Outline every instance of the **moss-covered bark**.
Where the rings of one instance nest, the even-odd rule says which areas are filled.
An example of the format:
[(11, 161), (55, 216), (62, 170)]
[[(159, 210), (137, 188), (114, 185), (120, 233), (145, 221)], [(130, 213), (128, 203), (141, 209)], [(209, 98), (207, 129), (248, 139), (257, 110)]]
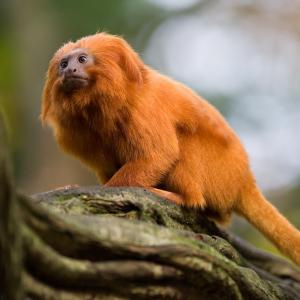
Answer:
[[(90, 187), (56, 191), (35, 195), (32, 200), (20, 196), (24, 221), (23, 232), (26, 269), (26, 289), (28, 294), (45, 300), (42, 290), (49, 295), (60, 295), (61, 299), (68, 299), (79, 292), (79, 299), (89, 299), (88, 295), (94, 294), (100, 299), (167, 299), (191, 299), (300, 299), (299, 273), (294, 267), (283, 261), (253, 248), (222, 231), (197, 211), (182, 208), (157, 197), (142, 189), (106, 189), (98, 187)], [(276, 265), (274, 273), (268, 265)]]
[(3, 300), (9, 299), (10, 300), (19, 300), (23, 298), (21, 284), (21, 249), (19, 229), (19, 224), (20, 218), (16, 203), (15, 194), (13, 190), (7, 162), (7, 152), (5, 146), (5, 139), (4, 126), (3, 126), (0, 113), (0, 299)]
[[(1, 274), (0, 279), (1, 299), (51, 300), (146, 299), (254, 299), (283, 299), (290, 300), (300, 299), (300, 274), (297, 269), (287, 262), (258, 250), (235, 237), (221, 230), (198, 211), (177, 206), (157, 197), (142, 189), (132, 188), (119, 188), (111, 189), (98, 187), (63, 189), (27, 197), (21, 195), (15, 196), (10, 183), (4, 161), (5, 154), (0, 151), (0, 260)], [(23, 251), (23, 266), (20, 260)]]

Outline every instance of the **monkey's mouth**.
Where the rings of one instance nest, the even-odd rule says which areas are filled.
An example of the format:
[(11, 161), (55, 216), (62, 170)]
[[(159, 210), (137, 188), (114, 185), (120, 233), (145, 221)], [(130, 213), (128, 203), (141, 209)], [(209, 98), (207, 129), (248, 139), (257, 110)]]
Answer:
[(86, 86), (88, 85), (88, 77), (78, 76), (71, 75), (73, 76), (66, 76), (63, 78), (61, 86), (64, 91), (66, 92), (70, 92)]

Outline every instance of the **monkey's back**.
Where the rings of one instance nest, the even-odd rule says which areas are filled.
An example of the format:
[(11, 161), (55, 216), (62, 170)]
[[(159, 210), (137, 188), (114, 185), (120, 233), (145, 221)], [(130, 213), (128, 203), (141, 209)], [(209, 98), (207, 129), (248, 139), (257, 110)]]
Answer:
[[(174, 180), (173, 176), (179, 176), (178, 168), (186, 171), (189, 175), (190, 181), (200, 189), (209, 206), (214, 209), (231, 209), (235, 201), (237, 201), (244, 186), (248, 182), (253, 178), (250, 169), (246, 152), (239, 139), (219, 112), (210, 104), (184, 85), (159, 74), (158, 75), (159, 83), (157, 83), (158, 106), (167, 112), (166, 113), (175, 127), (180, 150), (179, 159), (175, 168), (171, 170), (166, 181), (167, 185)], [(177, 178), (179, 181), (184, 179)]]

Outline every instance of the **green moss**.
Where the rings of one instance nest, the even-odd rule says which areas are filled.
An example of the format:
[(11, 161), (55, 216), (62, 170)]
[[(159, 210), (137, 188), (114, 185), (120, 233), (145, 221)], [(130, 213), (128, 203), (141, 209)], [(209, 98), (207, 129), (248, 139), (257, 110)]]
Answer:
[[(246, 266), (246, 261), (226, 239), (226, 234), (219, 229), (210, 221), (198, 211), (177, 206), (155, 196), (142, 189), (129, 188), (125, 189), (105, 189), (97, 187), (86, 189), (75, 189), (67, 191), (49, 193), (35, 196), (35, 201), (41, 203), (53, 212), (53, 224), (58, 226), (50, 232), (40, 232), (40, 234), (46, 236), (56, 248), (56, 251), (75, 257), (80, 253), (80, 259), (89, 259), (89, 252), (93, 253), (93, 261), (105, 259), (121, 260), (132, 259), (159, 264), (164, 267), (168, 266), (183, 274), (182, 280), (175, 284), (161, 286), (152, 282), (142, 286), (128, 287), (132, 296), (152, 295), (155, 299), (156, 295), (165, 295), (166, 299), (182, 299), (182, 289), (188, 289), (190, 299), (252, 299), (267, 300), (271, 299), (294, 300), (299, 298), (292, 296), (290, 292), (286, 295), (276, 281), (272, 282), (263, 279), (253, 270)], [(44, 224), (38, 227), (43, 228)]]

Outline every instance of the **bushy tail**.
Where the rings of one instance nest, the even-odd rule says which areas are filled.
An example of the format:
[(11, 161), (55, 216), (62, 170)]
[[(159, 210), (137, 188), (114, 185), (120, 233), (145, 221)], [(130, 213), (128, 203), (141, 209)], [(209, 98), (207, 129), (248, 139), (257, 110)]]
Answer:
[(279, 211), (266, 200), (258, 188), (254, 187), (250, 190), (244, 191), (243, 197), (239, 203), (237, 203), (236, 212), (243, 216), (253, 225), (259, 230), (270, 240), (275, 244), (280, 251), (289, 257), (300, 267), (300, 231), (295, 228), (285, 217), (281, 215)]

